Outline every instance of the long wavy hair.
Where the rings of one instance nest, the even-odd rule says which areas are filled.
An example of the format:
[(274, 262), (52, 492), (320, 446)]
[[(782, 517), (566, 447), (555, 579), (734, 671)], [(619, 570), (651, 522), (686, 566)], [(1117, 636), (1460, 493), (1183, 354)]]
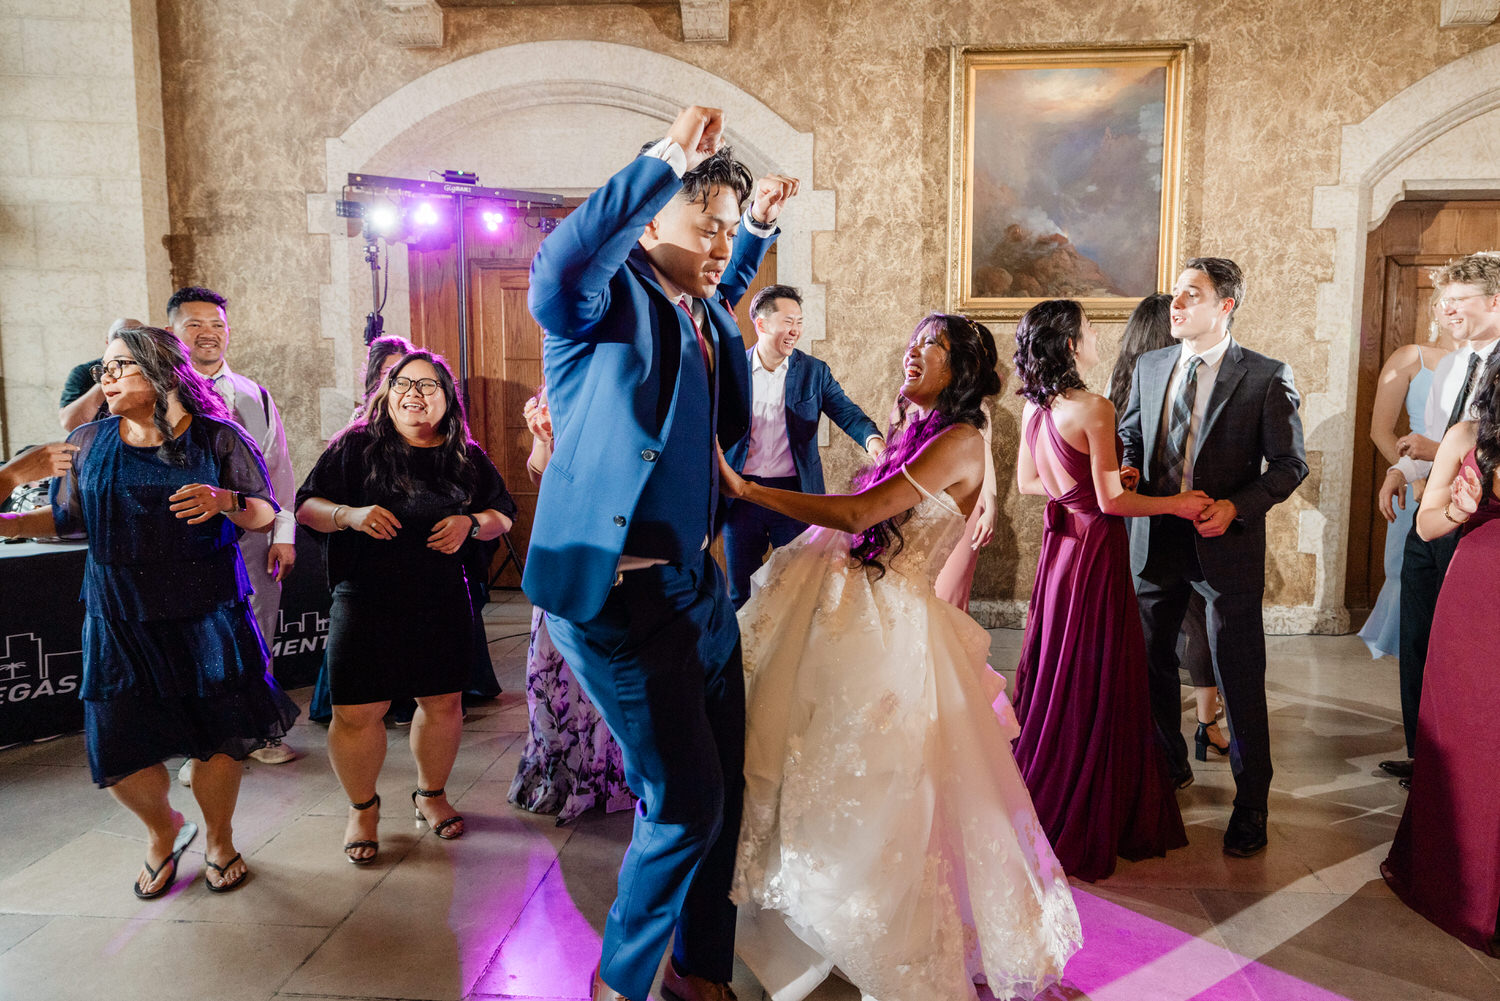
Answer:
[(1170, 332), (1170, 308), (1171, 296), (1165, 293), (1158, 293), (1143, 298), (1128, 319), (1122, 335), (1120, 350), (1112, 372), (1107, 395), (1115, 407), (1117, 417), (1124, 412), (1128, 403), (1135, 364), (1141, 354), (1175, 344)]
[[(935, 328), (946, 343), (951, 377), (929, 413), (908, 421), (908, 401), (898, 400), (896, 418), (886, 433), (887, 447), (876, 462), (857, 473), (852, 482), (856, 492), (896, 474), (928, 442), (951, 426), (962, 423), (982, 430), (986, 420), (982, 402), (1002, 389), (1002, 381), (997, 369), (998, 354), (993, 335), (984, 325), (957, 314), (931, 313), (918, 324), (908, 344)], [(888, 561), (903, 550), (905, 542), (901, 527), (911, 515), (910, 508), (865, 530), (851, 540), (851, 556), (883, 577)]]
[(1500, 352), (1492, 352), (1481, 374), (1480, 386), (1473, 405), (1477, 417), (1476, 428), (1476, 459), (1481, 473), (1482, 498), (1493, 494), (1492, 485), (1495, 470), (1500, 467)]
[(411, 447), (396, 428), (389, 410), (394, 382), (408, 365), (415, 361), (425, 361), (435, 369), (441, 393), (446, 399), (446, 410), (437, 427), (440, 443), (436, 446), (438, 487), (450, 495), (455, 503), (468, 504), (472, 499), (475, 475), (467, 450), (471, 439), (463, 405), (450, 369), (441, 356), (425, 350), (413, 350), (398, 361), (368, 401), (364, 418), (352, 423), (345, 433), (362, 430), (368, 433), (363, 455), (366, 470), (365, 487), (371, 494), (406, 496), (416, 489), (410, 470)]
[(1016, 347), (1014, 362), (1020, 382), (1016, 393), (1039, 407), (1049, 410), (1054, 399), (1070, 390), (1087, 388), (1077, 369), (1075, 351), (1082, 334), (1084, 311), (1078, 302), (1067, 298), (1040, 302), (1027, 311), (1019, 321), (1015, 334)]
[(181, 341), (171, 332), (156, 327), (138, 326), (124, 328), (116, 332), (112, 340), (121, 340), (130, 351), (142, 375), (155, 391), (153, 423), (164, 439), (157, 453), (168, 463), (179, 466), (186, 465), (186, 439), (173, 437), (173, 430), (167, 419), (168, 407), (173, 395), (188, 414), (194, 417), (206, 417), (233, 422), (234, 418), (210, 381), (193, 369)]

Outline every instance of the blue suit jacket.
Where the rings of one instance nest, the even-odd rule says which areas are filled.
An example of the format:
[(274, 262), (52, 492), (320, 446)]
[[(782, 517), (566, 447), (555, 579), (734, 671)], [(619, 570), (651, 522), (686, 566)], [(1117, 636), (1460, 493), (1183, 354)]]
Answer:
[[(599, 613), (612, 585), (636, 506), (673, 422), (682, 343), (692, 344), (688, 318), (663, 291), (638, 240), (647, 224), (682, 186), (666, 161), (639, 156), (605, 183), (546, 237), (533, 261), (528, 305), (544, 332), (544, 370), (554, 431), (554, 452), (541, 483), (522, 589), (534, 604), (565, 618), (584, 622)], [(714, 299), (705, 300), (709, 321), (702, 333), (714, 345), (719, 444), (729, 449), (748, 430), (750, 393), (748, 369), (732, 307), (749, 285), (774, 237), (759, 239), (742, 227), (735, 238), (732, 256)]]
[[(878, 427), (858, 406), (849, 399), (833, 376), (826, 362), (795, 349), (786, 361), (785, 414), (789, 446), (799, 480), (799, 491), (806, 493), (825, 493), (825, 486), (816, 437), (820, 414), (824, 413), (863, 448), (870, 437), (881, 434)], [(726, 450), (726, 458), (736, 471), (742, 471), (748, 458), (749, 438), (747, 433), (732, 449)], [(747, 367), (754, 347), (746, 351)]]

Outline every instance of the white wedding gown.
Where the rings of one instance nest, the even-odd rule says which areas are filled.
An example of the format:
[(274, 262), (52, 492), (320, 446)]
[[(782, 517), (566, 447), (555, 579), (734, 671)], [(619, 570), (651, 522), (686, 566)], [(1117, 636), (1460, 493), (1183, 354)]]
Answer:
[(1061, 978), (1065, 963), (1081, 944), (1080, 922), (1064, 875), (1040, 826), (1010, 749), (1018, 728), (1003, 694), (1004, 680), (987, 666), (989, 635), (968, 616), (935, 596), (933, 581), (965, 529), (965, 520), (948, 494), (934, 496), (912, 481), (924, 496), (902, 528), (905, 544), (880, 577), (850, 559), (848, 534), (815, 527), (773, 555), (753, 580), (759, 588), (739, 614), (748, 692), (745, 808), (732, 895), (741, 908), (736, 949), (775, 1001), (803, 999), (835, 967), (867, 997), (885, 1001), (957, 1001), (976, 998), (975, 981), (986, 983), (997, 998), (1029, 997)]

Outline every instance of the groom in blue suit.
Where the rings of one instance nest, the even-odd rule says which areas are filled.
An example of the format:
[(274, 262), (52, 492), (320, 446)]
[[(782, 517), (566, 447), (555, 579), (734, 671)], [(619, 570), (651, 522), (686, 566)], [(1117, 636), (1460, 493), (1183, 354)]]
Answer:
[[(885, 447), (877, 425), (844, 392), (826, 363), (795, 348), (802, 335), (802, 300), (796, 288), (775, 283), (762, 288), (752, 300), (750, 315), (758, 340), (747, 352), (752, 389), (751, 431), (725, 454), (729, 465), (748, 480), (775, 488), (818, 494), (826, 492), (817, 440), (820, 415), (825, 413), (873, 457)], [(807, 528), (806, 524), (751, 503), (732, 506), (723, 533), (730, 599), (738, 610), (750, 597), (750, 577), (759, 568), (767, 549), (785, 546)]]
[(775, 174), (759, 181), (749, 211), (752, 177), (722, 146), (723, 116), (716, 108), (689, 107), (681, 112), (668, 133), (600, 187), (544, 241), (533, 263), (528, 306), (544, 331), (544, 368), (554, 429), (554, 452), (542, 480), (523, 584), (527, 596), (545, 611), (550, 635), (621, 746), (629, 785), (640, 799), (593, 985), (594, 999), (646, 1001), (662, 954), (673, 943), (661, 990), (669, 1001), (723, 1001), (729, 996), (736, 910), (728, 897), (740, 820), (745, 706), (738, 628), (722, 575), (707, 550), (725, 515), (718, 491), (717, 450), (731, 447), (748, 429), (750, 394), (747, 364), (732, 309), (751, 281), (777, 232), (773, 224), (798, 182)]

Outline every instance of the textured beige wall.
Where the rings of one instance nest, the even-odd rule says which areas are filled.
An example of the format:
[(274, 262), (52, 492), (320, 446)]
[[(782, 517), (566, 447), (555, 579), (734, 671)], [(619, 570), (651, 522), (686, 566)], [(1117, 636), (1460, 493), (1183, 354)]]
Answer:
[[(918, 317), (942, 302), (945, 268), (949, 46), (1191, 40), (1181, 251), (1232, 255), (1246, 267), (1252, 286), (1236, 329), (1244, 344), (1291, 362), (1302, 392), (1320, 392), (1346, 363), (1313, 338), (1317, 283), (1328, 281), (1333, 265), (1330, 232), (1311, 227), (1313, 188), (1339, 181), (1340, 127), (1361, 121), (1388, 98), (1455, 58), (1500, 41), (1500, 28), (1438, 30), (1436, 0), (1351, 0), (1188, 3), (1183, 0), (952, 2), (948, 0), (749, 0), (733, 5), (730, 44), (683, 44), (675, 7), (448, 9), (443, 48), (402, 50), (387, 43), (381, 5), (371, 0), (160, 0), (160, 38), (169, 186), (173, 278), (215, 285), (231, 297), (236, 367), (269, 384), (282, 402), (298, 468), (306, 469), (319, 450), (317, 393), (335, 384), (331, 331), (320, 329), (320, 301), (330, 280), (327, 236), (309, 235), (307, 194), (324, 190), (325, 145), (379, 101), (426, 73), (466, 56), (524, 41), (567, 39), (608, 41), (649, 49), (718, 74), (814, 138), (814, 184), (837, 193), (836, 225), (813, 240), (813, 277), (827, 284), (827, 337), (817, 346), (854, 398), (873, 414), (884, 414), (893, 391), (898, 347)], [(998, 541), (982, 557), (975, 592), (980, 599), (1025, 599), (1038, 544), (1040, 506), (1009, 488), (1019, 408), (1009, 395), (997, 412), (997, 453), (1002, 471), (1005, 519)], [(1299, 552), (1299, 514), (1318, 502), (1324, 454), (1314, 453), (1311, 477), (1291, 501), (1272, 512), (1269, 603), (1303, 607), (1314, 600), (1316, 552)], [(827, 458), (834, 483), (854, 467), (855, 451), (836, 434)], [(1106, 365), (1089, 377), (1102, 386), (1119, 327), (1105, 327)], [(559, 66), (559, 77), (587, 77), (587, 66)], [(1011, 329), (997, 326), (1005, 359)]]
[(146, 319), (169, 295), (166, 253), (160, 240), (168, 227), (155, 5), (149, 0), (13, 0), (0, 6), (0, 210), (0, 356), (4, 390), (0, 452), (58, 438), (57, 405), (62, 382), (71, 366), (98, 358), (108, 324), (123, 314)]

